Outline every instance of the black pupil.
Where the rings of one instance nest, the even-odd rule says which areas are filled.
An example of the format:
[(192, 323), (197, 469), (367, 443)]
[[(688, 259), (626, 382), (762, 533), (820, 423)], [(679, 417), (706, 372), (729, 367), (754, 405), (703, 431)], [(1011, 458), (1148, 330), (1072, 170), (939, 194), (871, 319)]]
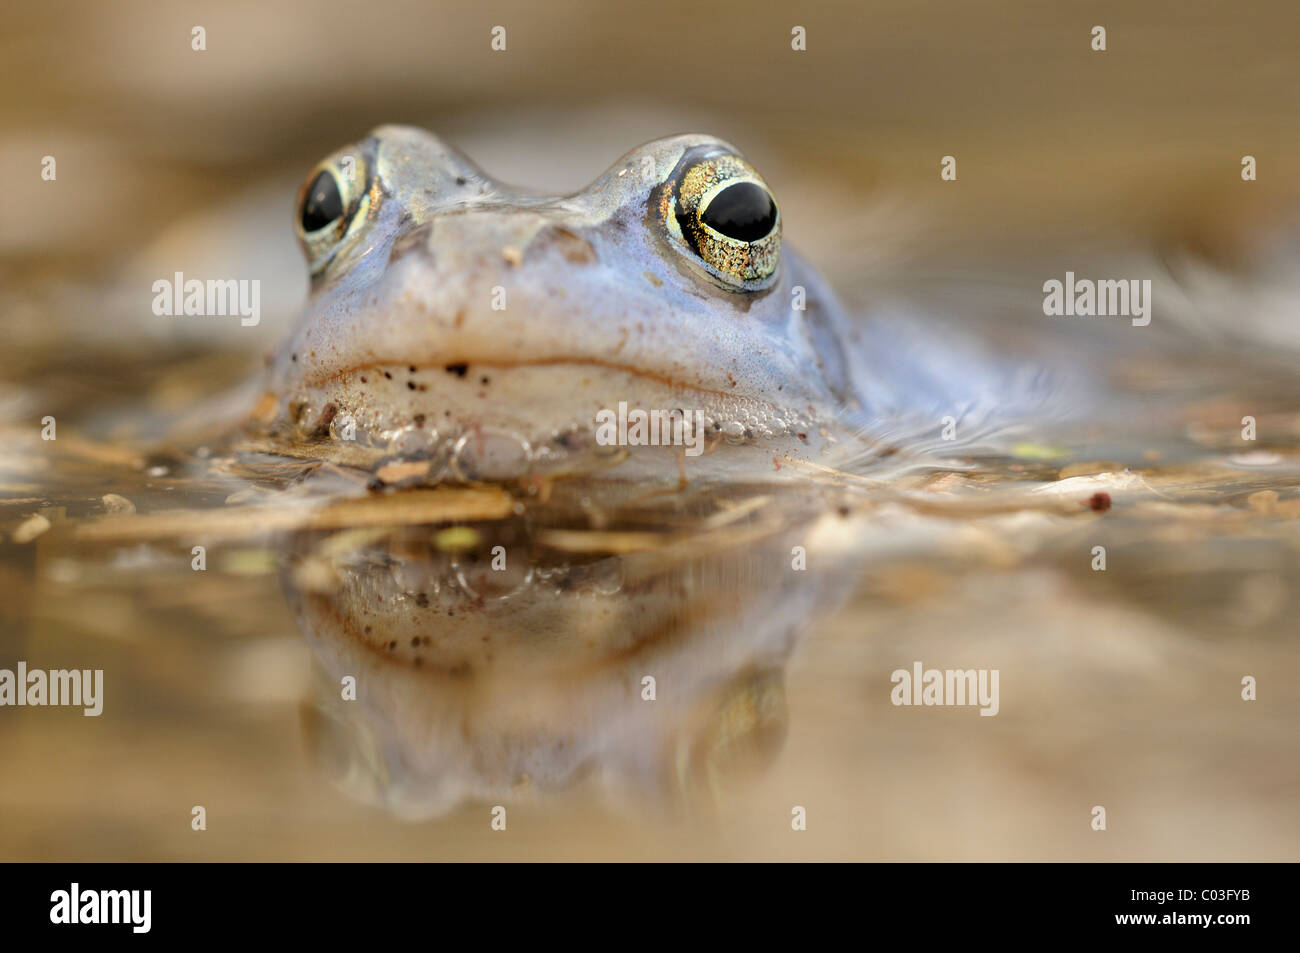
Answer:
[(775, 224), (777, 215), (776, 207), (770, 195), (764, 188), (749, 182), (741, 182), (727, 187), (715, 196), (702, 215), (702, 221), (711, 228), (725, 236), (740, 241), (753, 242), (763, 238), (771, 232)]
[(303, 231), (309, 233), (319, 230), (329, 225), (343, 215), (343, 205), (339, 190), (333, 175), (327, 171), (321, 171), (309, 187), (303, 206), (301, 221)]

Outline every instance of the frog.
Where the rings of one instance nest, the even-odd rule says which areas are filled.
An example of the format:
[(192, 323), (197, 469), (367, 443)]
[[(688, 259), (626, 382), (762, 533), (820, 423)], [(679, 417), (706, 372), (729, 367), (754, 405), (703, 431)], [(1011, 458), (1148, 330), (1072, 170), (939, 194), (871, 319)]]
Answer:
[(426, 460), (418, 481), (511, 479), (539, 472), (570, 472), (659, 456), (640, 476), (666, 464), (677, 476), (781, 471), (788, 463), (835, 467), (895, 452), (899, 442), (939, 428), (946, 416), (973, 419), (978, 406), (1004, 410), (1016, 402), (998, 388), (1012, 376), (958, 344), (955, 334), (917, 334), (910, 317), (866, 323), (848, 311), (819, 272), (783, 239), (783, 211), (771, 186), (736, 147), (707, 133), (670, 135), (630, 150), (585, 189), (559, 196), (504, 184), (435, 134), (410, 126), (385, 125), (316, 164), (299, 189), (294, 223), (312, 277), (308, 305), (271, 362), (255, 424), (287, 440), (307, 440), (324, 457), (368, 446), (382, 457)]
[[(854, 329), (827, 282), (782, 239), (782, 210), (765, 179), (733, 145), (707, 134), (676, 134), (630, 150), (584, 190), (553, 196), (500, 183), (433, 132), (388, 124), (321, 161), (307, 176), (298, 195), (294, 224), (312, 277), (308, 305), (270, 363), (259, 419), (269, 432), (319, 439), (322, 454), (349, 441), (413, 456), (445, 454), (452, 464), (477, 452), (478, 472), (491, 455), (501, 476), (515, 476), (541, 461), (615, 453), (636, 446), (637, 412), (657, 415), (643, 438), (655, 451), (671, 450), (678, 462), (743, 446), (771, 454), (823, 455), (851, 431), (843, 422), (866, 406), (849, 362)], [(610, 438), (630, 418), (630, 438), (602, 441), (601, 420)]]

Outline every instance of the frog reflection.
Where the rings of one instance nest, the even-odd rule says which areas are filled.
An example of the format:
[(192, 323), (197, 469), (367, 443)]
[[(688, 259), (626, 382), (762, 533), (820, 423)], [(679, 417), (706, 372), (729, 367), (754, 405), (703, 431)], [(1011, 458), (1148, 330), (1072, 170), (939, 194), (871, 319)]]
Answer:
[[(345, 791), (411, 820), (436, 816), (469, 801), (506, 804), (552, 795), (585, 781), (622, 801), (670, 805), (724, 797), (728, 785), (764, 769), (783, 748), (787, 719), (783, 674), (799, 635), (816, 616), (838, 604), (852, 582), (852, 569), (795, 570), (791, 553), (827, 536), (824, 523), (844, 523), (842, 516), (809, 506), (795, 519), (761, 498), (699, 520), (706, 529), (657, 535), (666, 542), (650, 544), (643, 529), (588, 530), (536, 524), (531, 512), (498, 522), (449, 527), (423, 526), (294, 538), (286, 579), (291, 603), (319, 666), (316, 700), (306, 711), (309, 746)], [(345, 700), (347, 676), (355, 677), (355, 700)]]

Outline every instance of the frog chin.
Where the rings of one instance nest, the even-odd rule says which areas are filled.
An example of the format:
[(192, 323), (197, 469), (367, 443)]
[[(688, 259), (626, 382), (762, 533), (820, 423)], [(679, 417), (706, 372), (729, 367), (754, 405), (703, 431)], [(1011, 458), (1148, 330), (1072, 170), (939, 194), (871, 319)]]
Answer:
[(401, 459), (434, 461), (419, 477), (502, 480), (539, 472), (581, 470), (634, 456), (643, 461), (650, 455), (679, 467), (682, 458), (717, 457), (721, 450), (744, 448), (770, 468), (771, 453), (809, 454), (826, 445), (829, 436), (815, 407), (791, 408), (740, 393), (718, 394), (662, 375), (594, 360), (576, 359), (510, 364), (452, 360), (435, 364), (370, 361), (324, 375), (308, 374), (285, 388), (279, 418), (297, 429), (297, 437), (320, 442), (322, 455), (364, 446), (386, 461)]

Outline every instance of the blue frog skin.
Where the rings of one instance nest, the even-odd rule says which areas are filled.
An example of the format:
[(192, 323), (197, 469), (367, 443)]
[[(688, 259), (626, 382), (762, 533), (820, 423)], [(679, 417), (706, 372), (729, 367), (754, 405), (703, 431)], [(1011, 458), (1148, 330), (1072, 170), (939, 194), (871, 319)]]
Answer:
[[(415, 127), (384, 126), (317, 165), (299, 193), (297, 227), (312, 276), (311, 298), (295, 329), (273, 358), (261, 420), (273, 431), (317, 438), (324, 457), (341, 441), (424, 455), (465, 456), (469, 442), (496, 477), (518, 476), (544, 460), (585, 459), (606, 447), (598, 423), (618, 415), (620, 443), (669, 444), (686, 476), (710, 465), (772, 469), (782, 457), (836, 464), (863, 454), (868, 433), (889, 429), (904, 405), (935, 430), (946, 408), (969, 409), (983, 384), (950, 351), (933, 370), (895, 330), (882, 329), (879, 343), (848, 317), (824, 279), (783, 241), (780, 205), (760, 175), (731, 144), (703, 134), (660, 139), (628, 152), (586, 189), (566, 196), (542, 195), (500, 184), (441, 139)], [(665, 414), (662, 441), (636, 431), (637, 412)]]

